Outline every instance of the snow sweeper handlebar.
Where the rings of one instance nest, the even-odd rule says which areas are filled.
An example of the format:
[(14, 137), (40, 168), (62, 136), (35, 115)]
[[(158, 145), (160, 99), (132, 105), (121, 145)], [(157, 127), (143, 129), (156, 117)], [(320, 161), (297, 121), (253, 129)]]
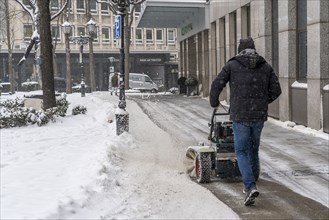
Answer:
[[(211, 122), (207, 124), (210, 128), (210, 132), (208, 137), (208, 141), (209, 140), (213, 141), (213, 134), (215, 123), (215, 118), (216, 116), (225, 115), (229, 115), (230, 113), (230, 108), (225, 108), (224, 105), (220, 104), (217, 108), (215, 108), (213, 109), (213, 113), (211, 118)], [(221, 106), (222, 106), (222, 108), (227, 112), (216, 112), (218, 111), (218, 107), (219, 107)]]

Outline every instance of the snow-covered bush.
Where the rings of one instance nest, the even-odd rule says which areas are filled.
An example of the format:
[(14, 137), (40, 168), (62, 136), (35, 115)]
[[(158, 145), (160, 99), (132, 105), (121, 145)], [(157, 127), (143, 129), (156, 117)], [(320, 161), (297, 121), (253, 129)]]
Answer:
[(45, 110), (47, 111), (41, 110), (36, 110), (32, 108), (24, 107), (24, 99), (20, 98), (17, 98), (13, 100), (7, 100), (0, 102), (0, 129), (3, 128), (17, 127), (29, 125), (34, 124), (41, 126), (46, 124), (50, 121), (55, 121), (55, 116), (59, 116), (64, 117), (68, 108), (69, 103), (66, 99), (66, 94), (56, 99), (56, 107)]
[(85, 114), (87, 112), (87, 108), (83, 106), (79, 105), (75, 107), (72, 109), (72, 115), (83, 114)]

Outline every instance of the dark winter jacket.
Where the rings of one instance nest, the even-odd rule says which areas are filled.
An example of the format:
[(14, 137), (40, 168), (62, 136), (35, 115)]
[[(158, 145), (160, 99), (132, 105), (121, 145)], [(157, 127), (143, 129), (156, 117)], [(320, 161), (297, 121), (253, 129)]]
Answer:
[(114, 74), (111, 79), (111, 83), (112, 87), (118, 87), (118, 75), (116, 74)]
[(273, 68), (266, 62), (264, 58), (257, 54), (255, 50), (251, 49), (244, 50), (236, 56), (230, 59), (212, 83), (210, 93), (210, 105), (213, 107), (218, 107), (219, 103), (218, 99), (220, 94), (227, 82), (229, 82), (230, 90), (230, 120), (235, 121), (256, 121), (260, 120), (267, 121), (268, 104), (274, 101), (281, 93), (281, 88), (277, 77), (274, 72)]

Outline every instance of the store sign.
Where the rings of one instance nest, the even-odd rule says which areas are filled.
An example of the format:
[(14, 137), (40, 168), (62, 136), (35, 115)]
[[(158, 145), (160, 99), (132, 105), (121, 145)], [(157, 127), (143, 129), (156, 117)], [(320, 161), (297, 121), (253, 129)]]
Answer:
[(117, 15), (115, 16), (114, 25), (115, 39), (120, 39), (121, 37), (121, 15)]
[(140, 62), (162, 62), (162, 59), (160, 58), (140, 58)]

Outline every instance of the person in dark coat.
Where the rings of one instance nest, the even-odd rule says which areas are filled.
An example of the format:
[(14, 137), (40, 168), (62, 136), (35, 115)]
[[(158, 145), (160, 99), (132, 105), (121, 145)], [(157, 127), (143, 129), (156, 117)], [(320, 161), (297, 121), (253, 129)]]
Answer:
[(273, 69), (265, 60), (265, 59), (256, 52), (253, 39), (250, 37), (239, 41), (238, 54), (229, 60), (217, 76), (212, 83), (210, 93), (210, 106), (216, 108), (219, 106), (219, 96), (228, 81), (230, 88), (230, 119), (233, 123), (234, 143), (235, 151), (237, 158), (239, 169), (243, 180), (246, 197), (243, 203), (247, 206), (254, 204), (254, 200), (259, 194), (256, 185), (256, 181), (259, 175), (259, 149), (261, 132), (268, 115), (268, 104), (278, 98), (281, 93), (281, 88), (277, 77)]
[(117, 95), (118, 83), (118, 74), (116, 73), (115, 72), (111, 79), (111, 84), (112, 88), (111, 90), (111, 94), (112, 96), (114, 92), (115, 95)]

